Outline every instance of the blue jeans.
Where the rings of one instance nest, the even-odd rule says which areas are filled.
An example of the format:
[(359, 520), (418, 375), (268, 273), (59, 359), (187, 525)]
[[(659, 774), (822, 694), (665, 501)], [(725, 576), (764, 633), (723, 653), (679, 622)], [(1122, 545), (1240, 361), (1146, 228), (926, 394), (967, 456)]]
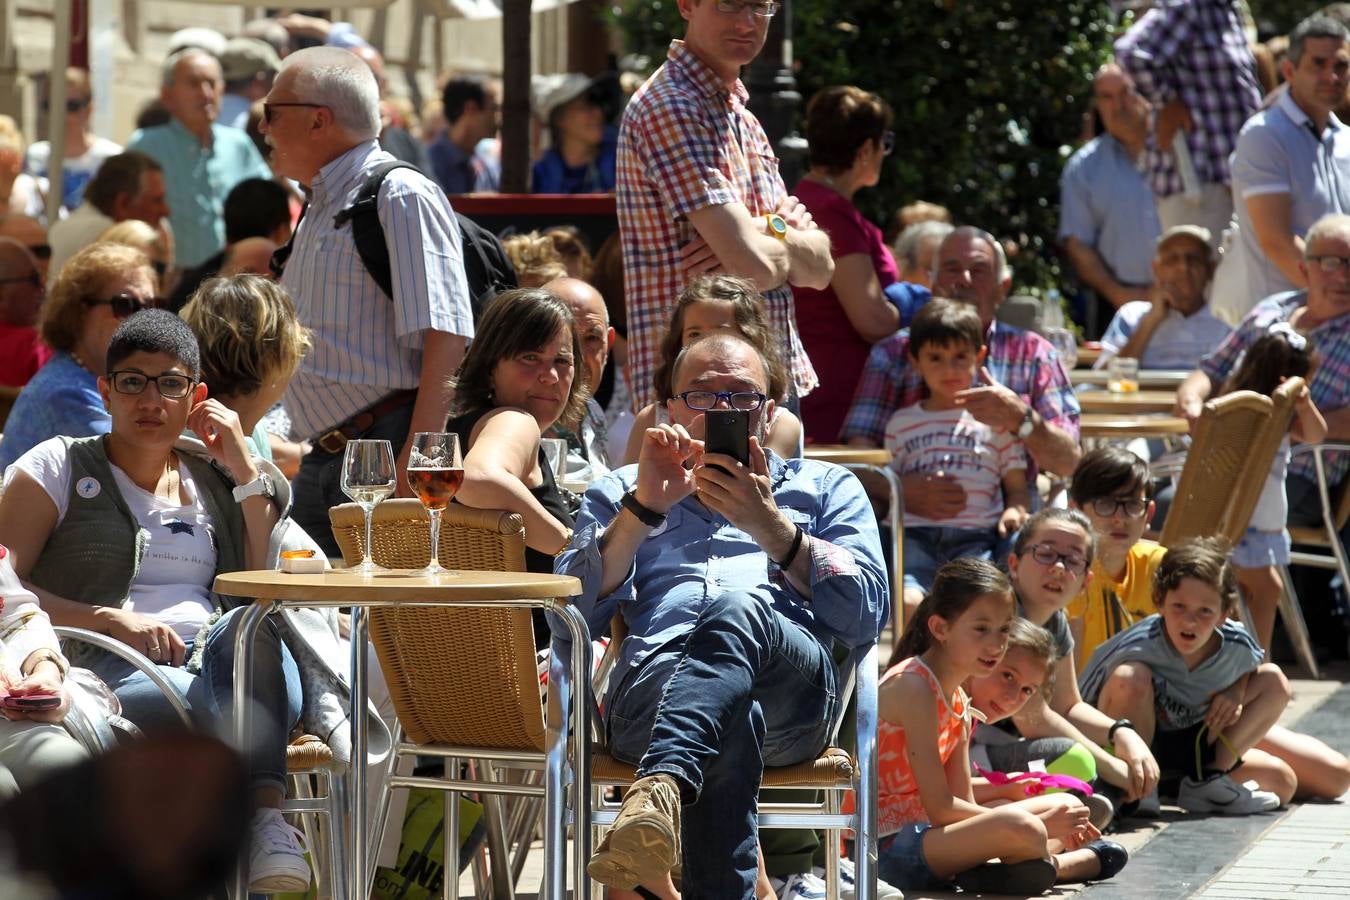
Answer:
[(905, 528), (903, 540), (904, 587), (930, 591), (938, 567), (957, 558), (968, 557), (990, 560), (999, 540), (995, 529), (982, 530), (931, 526)]
[[(253, 650), (253, 746), (247, 754), (253, 786), (285, 788), (286, 750), (289, 734), (301, 717), (302, 689), (299, 672), (292, 655), (282, 641), (274, 618), (269, 616), (260, 627)], [(194, 675), (181, 668), (161, 665), (159, 669), (185, 699), (196, 725), (232, 743), (234, 636), (243, 611), (241, 607), (224, 614), (207, 633), (201, 674)], [(122, 706), (124, 716), (146, 732), (184, 727), (180, 719), (158, 689), (145, 675), (118, 657), (104, 653), (90, 667), (115, 692)], [(194, 649), (189, 641), (188, 654)]]
[[(300, 468), (292, 482), (292, 507), (289, 516), (331, 557), (340, 558), (341, 552), (332, 533), (329, 510), (334, 506), (349, 502), (341, 487), (343, 453), (330, 454), (316, 445), (302, 460)], [(407, 438), (412, 416), (413, 406), (411, 402), (389, 413), (374, 423), (370, 429), (360, 435), (359, 439), (386, 439), (390, 441), (396, 460)]]
[(683, 794), (683, 898), (753, 898), (757, 871), (756, 799), (764, 765), (785, 766), (813, 758), (824, 747), (836, 704), (837, 673), (828, 648), (805, 629), (776, 612), (765, 597), (745, 592), (729, 592), (710, 602), (687, 635), (652, 653), (637, 669), (628, 671), (610, 706), (607, 723), (613, 756), (638, 765), (638, 775), (668, 774), (678, 780)]

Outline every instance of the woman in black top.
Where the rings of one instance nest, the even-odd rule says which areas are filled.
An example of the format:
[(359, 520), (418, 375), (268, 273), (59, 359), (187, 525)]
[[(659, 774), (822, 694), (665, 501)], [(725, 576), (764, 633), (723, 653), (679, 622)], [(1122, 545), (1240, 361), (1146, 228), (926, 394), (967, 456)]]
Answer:
[(567, 305), (549, 292), (538, 288), (507, 291), (491, 301), (478, 324), (475, 337), (452, 384), (455, 391), (454, 411), (446, 430), (459, 434), (464, 455), (465, 480), (455, 500), (470, 507), (509, 510), (524, 517), (527, 570), (534, 572), (553, 572), (553, 557), (568, 545), (574, 521), (540, 446), (541, 434), (557, 422), (577, 422), (583, 413), (588, 390), (576, 365), (580, 352), (574, 319)]

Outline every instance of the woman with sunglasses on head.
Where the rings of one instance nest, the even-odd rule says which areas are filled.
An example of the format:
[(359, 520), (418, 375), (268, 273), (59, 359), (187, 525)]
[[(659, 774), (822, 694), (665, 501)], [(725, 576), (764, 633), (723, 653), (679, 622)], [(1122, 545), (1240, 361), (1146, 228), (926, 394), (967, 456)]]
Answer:
[(111, 337), (122, 321), (136, 311), (155, 305), (155, 273), (145, 254), (133, 248), (114, 243), (95, 243), (76, 254), (62, 267), (42, 309), (39, 329), (43, 340), (55, 354), (22, 389), (5, 424), (4, 440), (0, 442), (0, 468), (6, 467), (39, 442), (61, 435), (80, 437), (108, 433), (112, 423), (96, 384)]
[(892, 111), (885, 99), (856, 87), (847, 85), (824, 88), (811, 99), (806, 110), (810, 169), (793, 191), (819, 225), (830, 235), (835, 268), (830, 284), (825, 290), (793, 287), (799, 332), (807, 352), (817, 366), (828, 365), (830, 376), (800, 402), (807, 443), (836, 443), (871, 345), (901, 328), (899, 312), (883, 291), (898, 280), (898, 268), (881, 230), (854, 206), (855, 192), (878, 184), (884, 160), (893, 149)]
[(99, 236), (98, 241), (120, 244), (137, 249), (146, 255), (156, 276), (155, 287), (157, 296), (169, 297), (168, 286), (171, 279), (177, 281), (177, 273), (172, 270), (174, 251), (172, 236), (162, 222), (158, 227), (137, 219), (128, 219), (117, 223), (106, 230)]
[[(197, 342), (188, 324), (165, 310), (143, 310), (116, 327), (101, 360), (97, 387), (112, 419), (107, 435), (81, 438), (61, 437), (41, 442), (6, 469), (0, 507), (0, 542), (12, 550), (15, 570), (55, 623), (105, 633), (144, 655), (181, 694), (199, 728), (228, 728), (233, 704), (234, 633), (246, 605), (212, 592), (218, 573), (275, 567), (288, 531), (289, 486), (274, 466), (251, 455), (237, 414), (206, 393)], [(277, 622), (263, 625), (253, 648), (254, 742), (247, 752), (256, 812), (249, 865), (251, 892), (305, 891), (310, 873), (295, 831), (281, 818), (287, 737), (301, 715), (302, 694), (299, 670)], [(124, 715), (144, 731), (182, 727), (167, 701), (144, 673), (110, 652), (81, 645), (70, 651), (71, 662), (92, 669), (118, 695)]]

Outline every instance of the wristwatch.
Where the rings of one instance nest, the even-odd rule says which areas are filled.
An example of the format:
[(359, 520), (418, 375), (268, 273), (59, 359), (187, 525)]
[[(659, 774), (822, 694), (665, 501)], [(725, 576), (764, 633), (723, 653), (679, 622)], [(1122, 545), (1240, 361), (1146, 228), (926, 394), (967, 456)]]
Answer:
[(659, 528), (665, 521), (667, 516), (647, 507), (637, 500), (634, 491), (630, 491), (621, 496), (621, 506), (626, 509), (643, 524), (651, 528)]
[(1035, 427), (1035, 412), (1029, 404), (1015, 433), (1018, 439), (1024, 440), (1031, 435)]
[(767, 226), (768, 234), (776, 238), (781, 241), (786, 242), (788, 229), (786, 221), (782, 216), (776, 213), (770, 213), (765, 215)]
[(1113, 723), (1108, 730), (1108, 743), (1113, 745), (1115, 735), (1118, 730), (1122, 728), (1126, 728), (1136, 732), (1135, 725), (1127, 718), (1120, 718)]
[(233, 496), (236, 502), (241, 503), (250, 497), (260, 495), (270, 498), (274, 497), (276, 492), (272, 477), (266, 473), (261, 473), (254, 480), (243, 485), (236, 486), (233, 490)]

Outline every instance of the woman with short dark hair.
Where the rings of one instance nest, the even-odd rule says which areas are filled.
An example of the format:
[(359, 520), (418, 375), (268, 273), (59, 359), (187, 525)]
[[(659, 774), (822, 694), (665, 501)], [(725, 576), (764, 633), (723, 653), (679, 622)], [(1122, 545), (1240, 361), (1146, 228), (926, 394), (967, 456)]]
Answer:
[(898, 279), (897, 267), (880, 229), (853, 205), (856, 191), (877, 184), (885, 158), (893, 149), (892, 113), (888, 104), (876, 95), (853, 86), (833, 86), (818, 92), (806, 107), (810, 170), (793, 191), (820, 227), (830, 233), (835, 269), (828, 289), (794, 288), (798, 329), (807, 352), (819, 371), (829, 371), (819, 387), (801, 400), (800, 411), (808, 443), (836, 443), (871, 345), (895, 332), (901, 325), (898, 310), (887, 298), (883, 290)]

